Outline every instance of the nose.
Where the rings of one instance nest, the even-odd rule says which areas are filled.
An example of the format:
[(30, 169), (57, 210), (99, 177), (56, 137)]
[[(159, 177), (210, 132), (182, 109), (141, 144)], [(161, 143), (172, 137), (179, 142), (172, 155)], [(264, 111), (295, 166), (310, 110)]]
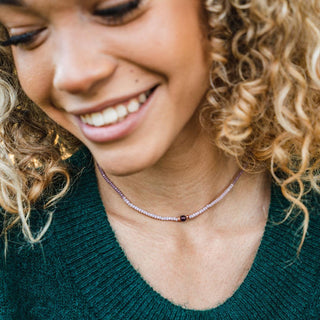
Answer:
[(55, 63), (55, 69), (53, 83), (54, 87), (58, 90), (74, 94), (80, 94), (87, 93), (106, 81), (113, 75), (117, 67), (118, 63), (117, 59), (101, 48), (101, 42), (92, 40), (90, 41), (85, 41), (88, 39), (80, 39), (71, 35), (69, 35), (59, 39), (59, 43), (55, 48)]

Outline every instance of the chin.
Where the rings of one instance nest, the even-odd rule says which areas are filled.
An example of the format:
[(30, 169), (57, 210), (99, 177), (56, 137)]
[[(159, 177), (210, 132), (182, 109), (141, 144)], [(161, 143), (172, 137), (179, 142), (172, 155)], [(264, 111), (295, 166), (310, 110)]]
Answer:
[(94, 156), (96, 160), (106, 173), (110, 175), (119, 176), (126, 176), (141, 172), (155, 166), (158, 161), (158, 157), (149, 156), (149, 157), (138, 155), (140, 156), (128, 155), (116, 157), (115, 155), (108, 157), (107, 155), (101, 156), (101, 154), (96, 157)]
[(121, 166), (109, 167), (111, 166), (105, 167), (108, 169), (104, 170), (110, 175), (121, 177), (129, 176), (140, 172), (146, 169), (144, 166), (138, 166), (140, 165), (132, 166), (134, 165), (129, 165), (127, 166)]

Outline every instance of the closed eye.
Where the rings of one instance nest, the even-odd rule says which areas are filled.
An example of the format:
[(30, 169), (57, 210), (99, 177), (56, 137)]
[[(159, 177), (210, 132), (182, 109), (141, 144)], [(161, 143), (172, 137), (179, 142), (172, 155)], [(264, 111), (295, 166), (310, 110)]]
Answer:
[(14, 35), (10, 37), (6, 40), (4, 41), (0, 41), (0, 45), (3, 46), (9, 46), (13, 45), (15, 46), (22, 45), (26, 45), (31, 43), (35, 40), (36, 36), (44, 29), (40, 29), (38, 30), (29, 32), (18, 35)]
[(103, 9), (96, 9), (94, 12), (95, 15), (100, 16), (106, 18), (109, 23), (113, 24), (117, 24), (125, 21), (126, 18), (130, 16), (130, 14), (135, 12), (140, 6), (143, 0), (132, 0), (127, 2), (119, 4), (119, 5)]

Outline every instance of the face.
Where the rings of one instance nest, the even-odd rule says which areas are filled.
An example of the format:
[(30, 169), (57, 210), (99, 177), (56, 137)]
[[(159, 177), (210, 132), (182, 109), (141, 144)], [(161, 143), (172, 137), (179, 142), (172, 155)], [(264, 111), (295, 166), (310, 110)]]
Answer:
[(198, 133), (194, 126), (195, 113), (208, 87), (208, 65), (206, 36), (204, 34), (199, 0), (54, 0), (26, 0), (15, 5), (7, 4), (10, 0), (0, 0), (0, 22), (4, 24), (10, 35), (7, 45), (12, 45), (12, 51), (20, 83), (28, 96), (54, 120), (73, 134), (86, 145), (103, 168), (110, 173), (121, 175), (142, 170), (155, 165), (169, 153), (181, 152), (181, 143), (188, 146)]

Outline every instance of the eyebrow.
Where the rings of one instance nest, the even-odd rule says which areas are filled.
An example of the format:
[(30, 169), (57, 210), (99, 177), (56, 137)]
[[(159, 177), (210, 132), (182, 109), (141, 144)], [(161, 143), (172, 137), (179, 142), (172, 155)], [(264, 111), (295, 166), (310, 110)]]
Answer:
[(0, 0), (0, 5), (7, 5), (18, 6), (22, 6), (24, 5), (23, 0)]

